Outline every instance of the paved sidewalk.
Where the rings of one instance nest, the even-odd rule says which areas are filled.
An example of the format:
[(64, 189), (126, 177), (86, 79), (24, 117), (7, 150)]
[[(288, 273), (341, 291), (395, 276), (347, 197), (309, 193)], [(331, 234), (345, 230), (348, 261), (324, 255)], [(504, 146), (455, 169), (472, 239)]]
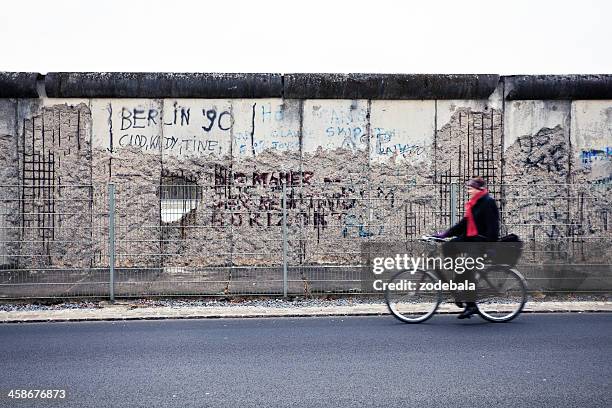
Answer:
[[(142, 307), (127, 303), (119, 303), (108, 304), (100, 308), (41, 310), (29, 311), (0, 311), (0, 323), (64, 321), (134, 320), (175, 319), (206, 318), (250, 318), (273, 317), (351, 316), (385, 315), (389, 313), (385, 304), (371, 304), (363, 303), (345, 306), (333, 305), (329, 306), (287, 307), (241, 306), (208, 306), (188, 307), (148, 306)], [(612, 312), (612, 301), (551, 301), (547, 302), (528, 302), (523, 312), (532, 313), (569, 312)], [(457, 313), (461, 310), (452, 304), (446, 303), (439, 306), (438, 313)]]

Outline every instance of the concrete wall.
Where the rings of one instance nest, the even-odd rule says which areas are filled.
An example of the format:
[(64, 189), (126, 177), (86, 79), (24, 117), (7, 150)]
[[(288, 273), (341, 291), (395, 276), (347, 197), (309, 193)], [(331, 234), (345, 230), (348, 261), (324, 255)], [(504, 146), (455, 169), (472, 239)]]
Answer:
[[(575, 235), (609, 235), (610, 191), (612, 176), (612, 95), (603, 76), (600, 93), (589, 88), (589, 100), (572, 100), (582, 90), (567, 78), (553, 85), (567, 88), (564, 94), (541, 99), (524, 84), (525, 77), (431, 76), (400, 77), (306, 76), (264, 74), (253, 79), (219, 77), (189, 87), (190, 77), (176, 79), (133, 77), (100, 86), (100, 77), (56, 74), (47, 76), (47, 93), (53, 97), (0, 99), (0, 173), (6, 186), (0, 189), (4, 201), (0, 250), (2, 264), (46, 265), (78, 267), (106, 264), (106, 184), (113, 183), (117, 187), (118, 249), (123, 255), (118, 266), (278, 265), (281, 254), (280, 232), (283, 182), (288, 188), (289, 253), (293, 264), (354, 262), (361, 239), (390, 240), (409, 238), (447, 226), (449, 219), (449, 184), (478, 175), (485, 177), (504, 212), (504, 220), (515, 231), (547, 239)], [(162, 197), (159, 185), (186, 184), (194, 186), (193, 200), (183, 195), (173, 200)], [(603, 187), (578, 203), (566, 182)], [(462, 193), (458, 205), (460, 212), (465, 198)], [(148, 86), (135, 86), (148, 79)]]

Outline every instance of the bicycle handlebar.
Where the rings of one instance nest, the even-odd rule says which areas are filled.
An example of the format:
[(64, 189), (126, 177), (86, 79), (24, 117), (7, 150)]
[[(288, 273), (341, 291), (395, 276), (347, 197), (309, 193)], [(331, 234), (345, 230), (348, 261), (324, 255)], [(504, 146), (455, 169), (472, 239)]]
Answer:
[(451, 240), (452, 239), (451, 237), (447, 238), (442, 238), (434, 236), (428, 235), (423, 235), (420, 239), (421, 241), (428, 242), (447, 242)]

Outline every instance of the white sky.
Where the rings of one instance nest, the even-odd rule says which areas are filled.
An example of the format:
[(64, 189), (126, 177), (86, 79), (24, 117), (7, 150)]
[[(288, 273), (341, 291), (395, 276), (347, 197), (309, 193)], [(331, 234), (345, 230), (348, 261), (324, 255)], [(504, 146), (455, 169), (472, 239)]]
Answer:
[(353, 72), (410, 73), (488, 73), (511, 74), (562, 73), (612, 73), (612, 2), (604, 0), (521, 0), (509, 1), (479, 0), (433, 1), (353, 0), (349, 1), (319, 0), (298, 1), (228, 0), (191, 2), (187, 0), (160, 1), (156, 0), (137, 1), (119, 0), (79, 1), (11, 0), (0, 4), (0, 71), (164, 71), (187, 72)]

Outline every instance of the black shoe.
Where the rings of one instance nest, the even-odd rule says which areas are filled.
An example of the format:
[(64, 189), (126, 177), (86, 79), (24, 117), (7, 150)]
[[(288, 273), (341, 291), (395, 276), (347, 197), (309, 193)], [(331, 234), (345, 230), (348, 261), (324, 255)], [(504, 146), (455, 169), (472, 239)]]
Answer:
[(474, 306), (469, 306), (465, 308), (463, 312), (462, 312), (458, 315), (458, 319), (462, 319), (471, 318), (472, 315), (478, 313), (478, 309)]
[(462, 302), (456, 301), (454, 303), (457, 307), (462, 308), (466, 307), (464, 306), (466, 305)]

